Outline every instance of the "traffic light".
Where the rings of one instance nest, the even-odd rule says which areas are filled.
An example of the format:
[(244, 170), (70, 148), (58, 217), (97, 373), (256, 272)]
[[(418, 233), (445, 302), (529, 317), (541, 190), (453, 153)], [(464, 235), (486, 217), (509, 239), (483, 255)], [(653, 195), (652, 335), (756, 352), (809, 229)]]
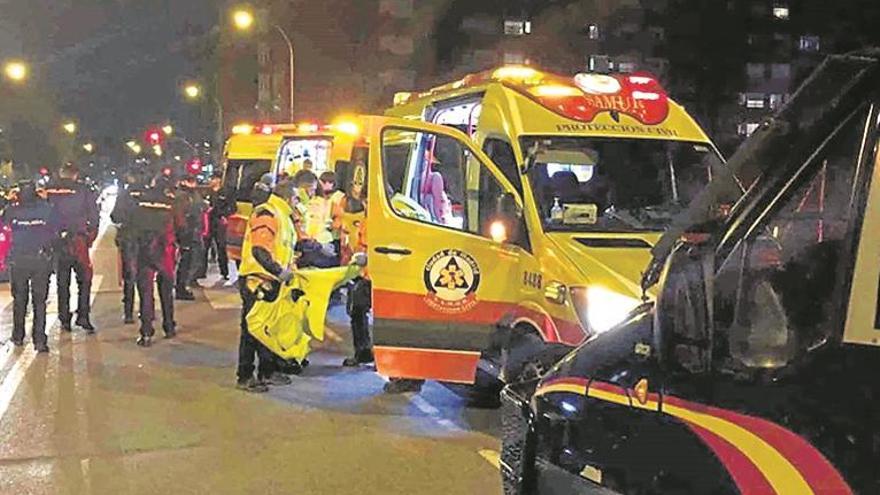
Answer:
[(193, 158), (192, 160), (188, 161), (186, 165), (187, 171), (190, 175), (198, 175), (202, 170), (202, 161), (198, 158)]
[(161, 144), (163, 135), (161, 131), (157, 129), (152, 129), (146, 132), (146, 141), (152, 145), (152, 146), (156, 146)]

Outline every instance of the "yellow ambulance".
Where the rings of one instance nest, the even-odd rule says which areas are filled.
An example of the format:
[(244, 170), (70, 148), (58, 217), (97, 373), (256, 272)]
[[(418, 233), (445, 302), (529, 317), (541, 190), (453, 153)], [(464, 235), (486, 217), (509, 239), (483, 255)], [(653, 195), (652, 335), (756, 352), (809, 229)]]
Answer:
[(508, 381), (543, 370), (568, 350), (593, 335), (611, 329), (644, 300), (638, 280), (651, 257), (650, 249), (671, 220), (708, 181), (722, 160), (715, 146), (686, 110), (670, 98), (655, 78), (645, 74), (580, 74), (569, 78), (522, 66), (508, 66), (467, 77), (423, 93), (397, 95), (388, 119), (368, 119), (370, 148), (368, 221), (369, 271), (373, 286), (375, 354), (379, 373), (389, 377), (474, 383), (478, 369)]
[(274, 133), (271, 127), (241, 124), (234, 126), (232, 134), (225, 144), (223, 155), (223, 187), (227, 197), (234, 198), (236, 205), (236, 212), (228, 218), (227, 231), (227, 252), (230, 258), (236, 261), (241, 261), (241, 248), (247, 220), (252, 211), (251, 195), (254, 186), (261, 176), (271, 171), (273, 163), (276, 158), (282, 138), (281, 134)]

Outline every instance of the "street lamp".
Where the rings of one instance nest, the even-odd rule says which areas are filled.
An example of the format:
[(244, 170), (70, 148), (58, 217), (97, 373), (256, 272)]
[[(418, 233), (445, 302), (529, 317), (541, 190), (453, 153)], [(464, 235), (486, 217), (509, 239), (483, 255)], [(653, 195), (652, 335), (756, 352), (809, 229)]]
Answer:
[[(278, 31), (288, 46), (289, 54), (289, 122), (294, 122), (294, 87), (295, 55), (294, 46), (290, 37), (284, 29), (279, 24), (271, 23), (272, 28)], [(233, 21), (236, 28), (241, 31), (249, 31), (255, 22), (255, 17), (252, 11), (245, 8), (238, 8), (233, 13)]]
[(67, 133), (72, 135), (76, 133), (77, 127), (76, 123), (75, 123), (71, 121), (71, 122), (64, 123), (62, 127)]
[(87, 143), (83, 145), (83, 149), (88, 153), (92, 154), (95, 148), (93, 144), (91, 143)]
[(234, 11), (232, 16), (234, 24), (238, 30), (247, 30), (251, 28), (254, 23), (254, 16), (252, 12), (244, 8), (239, 8)]
[(197, 99), (201, 94), (201, 89), (199, 85), (193, 84), (189, 84), (185, 86), (184, 91), (185, 96), (190, 99)]
[(173, 126), (169, 125), (166, 125), (162, 127), (162, 129), (163, 133), (167, 136), (171, 136), (173, 134), (174, 130)]
[(29, 71), (27, 64), (19, 60), (13, 60), (6, 63), (4, 67), (4, 72), (7, 78), (12, 81), (18, 83), (22, 82), (27, 78)]

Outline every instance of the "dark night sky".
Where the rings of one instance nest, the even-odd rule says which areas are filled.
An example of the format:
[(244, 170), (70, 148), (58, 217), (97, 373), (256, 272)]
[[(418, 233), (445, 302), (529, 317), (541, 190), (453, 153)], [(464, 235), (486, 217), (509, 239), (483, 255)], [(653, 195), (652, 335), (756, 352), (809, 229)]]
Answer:
[(194, 133), (199, 133), (193, 126), (199, 110), (181, 100), (179, 89), (184, 80), (199, 76), (199, 66), (188, 47), (203, 39), (217, 21), (219, 13), (218, 0), (0, 0), (0, 58), (22, 55), (35, 65), (35, 80), (52, 96), (61, 114), (79, 119), (83, 131), (98, 139), (106, 137), (121, 138), (138, 133), (148, 125), (169, 120)]

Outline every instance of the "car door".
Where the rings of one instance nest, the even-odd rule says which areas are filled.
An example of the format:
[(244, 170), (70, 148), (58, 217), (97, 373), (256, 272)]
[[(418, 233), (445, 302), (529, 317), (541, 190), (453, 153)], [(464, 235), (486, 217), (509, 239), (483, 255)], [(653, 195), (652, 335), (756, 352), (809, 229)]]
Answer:
[(369, 270), (373, 285), (375, 355), (379, 372), (385, 376), (472, 383), (481, 351), (489, 348), (497, 323), (514, 308), (521, 287), (517, 277), (526, 239), (521, 217), (521, 202), (514, 189), (483, 152), (476, 148), (465, 134), (451, 128), (402, 119), (370, 117), (367, 125), (370, 144), (370, 166), (368, 218)]

